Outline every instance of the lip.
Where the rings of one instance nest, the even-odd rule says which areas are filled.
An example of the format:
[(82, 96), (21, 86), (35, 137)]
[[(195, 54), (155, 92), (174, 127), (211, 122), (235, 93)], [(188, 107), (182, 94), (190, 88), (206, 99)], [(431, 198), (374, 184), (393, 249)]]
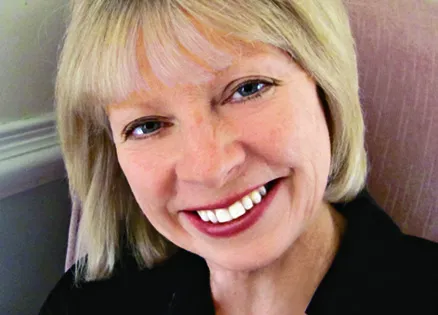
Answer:
[(257, 186), (255, 186), (246, 190), (241, 193), (232, 196), (224, 199), (218, 202), (202, 206), (183, 209), (180, 211), (186, 212), (190, 212), (206, 210), (213, 210), (227, 208), (229, 207), (236, 202), (241, 200), (242, 198), (258, 188), (263, 187), (261, 186), (266, 186), (267, 183)]
[(197, 229), (201, 232), (211, 237), (225, 238), (234, 236), (248, 229), (255, 224), (263, 215), (276, 195), (284, 179), (279, 179), (264, 197), (260, 203), (255, 205), (252, 209), (246, 212), (243, 216), (226, 223), (219, 223), (215, 224), (210, 222), (204, 222), (196, 212), (182, 212), (181, 215), (184, 215), (188, 220)]

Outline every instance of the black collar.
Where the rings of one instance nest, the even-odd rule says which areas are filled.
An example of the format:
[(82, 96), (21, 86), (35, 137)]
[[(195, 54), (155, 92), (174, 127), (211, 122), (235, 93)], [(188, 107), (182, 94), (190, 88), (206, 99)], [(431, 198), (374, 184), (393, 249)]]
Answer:
[[(370, 304), (371, 299), (374, 303), (384, 293), (377, 287), (390, 280), (391, 275), (385, 271), (392, 269), (398, 256), (398, 246), (393, 246), (400, 243), (402, 235), (399, 229), (388, 216), (375, 202), (365, 190), (351, 202), (342, 204), (334, 204), (334, 207), (347, 219), (347, 227), (338, 252), (329, 270), (314, 295), (306, 311), (308, 315), (333, 314), (363, 314)], [(375, 310), (371, 313), (376, 314)]]

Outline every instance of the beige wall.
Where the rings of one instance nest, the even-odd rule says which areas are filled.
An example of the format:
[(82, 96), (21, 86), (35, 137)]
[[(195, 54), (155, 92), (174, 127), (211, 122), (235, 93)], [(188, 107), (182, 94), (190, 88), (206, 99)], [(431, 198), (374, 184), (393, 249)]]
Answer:
[(25, 1), (11, 0), (0, 0), (0, 124), (12, 121), (38, 116), (53, 110), (53, 80), (56, 64), (57, 48), (64, 29), (65, 6), (69, 2), (65, 0), (29, 0)]
[(0, 0), (0, 281), (0, 314), (21, 315), (36, 314), (48, 293), (62, 274), (64, 266), (70, 211), (68, 188), (64, 173), (52, 115), (53, 107), (53, 84), (56, 67), (57, 50), (64, 28), (65, 7), (69, 0)]

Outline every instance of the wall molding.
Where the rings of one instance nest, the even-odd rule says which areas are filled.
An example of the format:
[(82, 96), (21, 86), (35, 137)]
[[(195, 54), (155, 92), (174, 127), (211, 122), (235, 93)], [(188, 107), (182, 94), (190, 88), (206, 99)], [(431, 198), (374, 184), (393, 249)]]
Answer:
[(56, 131), (54, 113), (50, 113), (34, 118), (12, 122), (6, 124), (0, 125), (0, 199), (31, 189), (58, 179), (66, 178), (65, 171)]

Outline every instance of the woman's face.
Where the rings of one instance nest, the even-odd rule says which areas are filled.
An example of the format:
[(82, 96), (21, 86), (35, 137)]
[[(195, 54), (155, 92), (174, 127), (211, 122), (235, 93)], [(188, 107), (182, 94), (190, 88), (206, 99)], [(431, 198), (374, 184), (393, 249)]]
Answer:
[[(328, 177), (330, 161), (330, 145), (329, 134), (322, 107), (318, 98), (314, 81), (286, 54), (279, 50), (263, 44), (247, 45), (242, 43), (237, 49), (228, 52), (232, 57), (232, 65), (220, 71), (211, 71), (211, 79), (200, 81), (188, 71), (184, 79), (174, 84), (166, 84), (159, 80), (156, 68), (148, 62), (143, 49), (139, 49), (140, 69), (150, 88), (146, 91), (134, 93), (125, 101), (108, 106), (107, 111), (113, 134), (119, 161), (137, 201), (147, 218), (161, 234), (178, 246), (202, 256), (210, 263), (234, 270), (250, 270), (267, 265), (287, 252), (320, 210), (327, 206), (322, 200)], [(265, 196), (262, 187), (267, 190)]]

